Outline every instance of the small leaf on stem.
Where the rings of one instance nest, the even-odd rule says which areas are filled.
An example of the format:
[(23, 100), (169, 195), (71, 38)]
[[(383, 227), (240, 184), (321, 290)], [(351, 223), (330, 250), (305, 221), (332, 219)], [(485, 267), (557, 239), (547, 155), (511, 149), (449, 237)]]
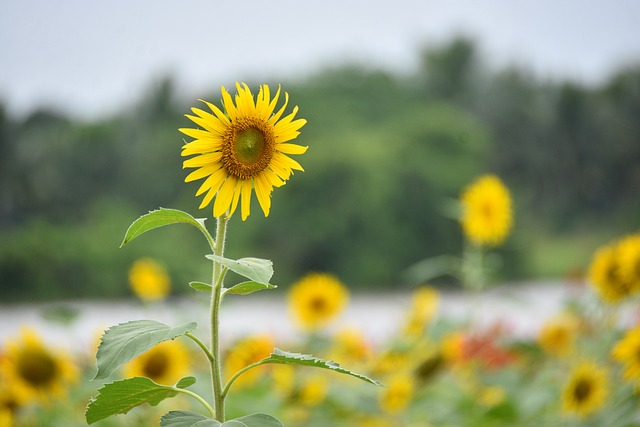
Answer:
[(194, 226), (204, 233), (208, 240), (212, 242), (211, 236), (204, 225), (204, 219), (197, 219), (185, 212), (173, 209), (161, 208), (142, 216), (132, 223), (126, 232), (124, 239), (120, 246), (121, 247), (140, 235), (150, 230), (164, 226), (179, 223), (189, 224)]
[(215, 255), (206, 255), (207, 258), (219, 263), (230, 270), (240, 275), (258, 283), (265, 284), (269, 284), (269, 281), (273, 275), (273, 264), (271, 260), (268, 260), (256, 258), (243, 258), (236, 260), (229, 259)]
[(246, 281), (248, 282), (243, 282), (225, 290), (225, 294), (247, 295), (259, 291), (269, 289), (274, 289), (278, 287), (276, 285), (259, 283), (254, 281)]

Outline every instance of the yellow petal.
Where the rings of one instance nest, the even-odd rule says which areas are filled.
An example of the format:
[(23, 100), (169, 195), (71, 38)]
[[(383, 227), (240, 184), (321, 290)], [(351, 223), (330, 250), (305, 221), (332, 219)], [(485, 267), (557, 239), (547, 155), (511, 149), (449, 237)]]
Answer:
[(197, 154), (203, 154), (208, 153), (222, 149), (222, 143), (219, 141), (209, 141), (195, 140), (183, 145), (181, 155), (183, 157), (192, 155)]
[(195, 157), (188, 159), (183, 162), (183, 168), (192, 168), (205, 166), (210, 165), (218, 164), (221, 157), (221, 152), (213, 152), (215, 153), (210, 153), (199, 155)]
[(259, 203), (264, 213), (265, 217), (269, 216), (270, 206), (270, 199), (271, 191), (272, 187), (268, 184), (262, 174), (259, 175), (254, 178), (255, 187), (256, 195)]
[(181, 128), (178, 130), (182, 133), (195, 139), (204, 140), (213, 140), (218, 138), (214, 135), (209, 132), (205, 130), (189, 128)]
[(200, 99), (200, 101), (204, 102), (212, 111), (220, 121), (224, 124), (228, 126), (230, 124), (230, 120), (229, 119), (218, 107), (211, 103), (207, 101)]
[(198, 196), (208, 189), (213, 189), (214, 195), (217, 191), (222, 182), (225, 178), (227, 174), (225, 169), (221, 168), (213, 173), (204, 181), (199, 189), (196, 193), (196, 196)]
[(250, 204), (252, 189), (252, 180), (241, 180), (242, 186), (242, 200), (241, 204), (242, 220), (246, 220), (250, 213)]
[(282, 153), (287, 154), (291, 154), (296, 155), (303, 154), (307, 151), (308, 147), (306, 146), (302, 146), (295, 144), (281, 143), (276, 145), (276, 150)]
[(192, 172), (185, 178), (185, 182), (191, 182), (203, 178), (212, 174), (222, 166), (220, 165), (208, 165), (200, 168)]
[(275, 125), (284, 112), (289, 100), (289, 97), (287, 92), (285, 92), (285, 102), (284, 104), (279, 111), (272, 116), (269, 120), (270, 125)]
[(220, 188), (216, 197), (214, 205), (213, 213), (214, 217), (218, 217), (226, 213), (229, 208), (232, 201), (233, 195), (234, 190), (236, 185), (236, 178), (229, 176), (224, 182)]
[(241, 193), (242, 184), (243, 180), (237, 180), (237, 181), (233, 194), (233, 198), (229, 214), (229, 216), (233, 215), (237, 207), (238, 203)]
[(223, 86), (221, 90), (223, 99), (223, 105), (225, 110), (231, 121), (235, 121), (237, 118), (237, 110), (230, 95)]

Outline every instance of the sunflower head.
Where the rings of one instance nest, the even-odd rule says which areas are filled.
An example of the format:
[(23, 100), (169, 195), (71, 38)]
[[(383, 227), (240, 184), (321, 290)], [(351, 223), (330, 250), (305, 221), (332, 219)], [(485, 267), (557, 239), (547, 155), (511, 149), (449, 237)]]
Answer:
[(589, 274), (590, 284), (604, 301), (610, 303), (617, 303), (624, 299), (636, 290), (633, 282), (628, 281), (621, 275), (620, 264), (620, 246), (616, 241), (614, 243), (600, 247), (594, 255), (589, 268)]
[(151, 379), (158, 384), (167, 385), (171, 385), (177, 382), (181, 378), (188, 374), (190, 366), (190, 358), (187, 348), (180, 342), (176, 340), (168, 340), (160, 343), (149, 350), (130, 361), (124, 367), (124, 375), (128, 377), (143, 376)]
[(389, 379), (385, 387), (379, 391), (378, 401), (381, 409), (387, 413), (392, 414), (397, 414), (403, 412), (409, 405), (414, 395), (415, 385), (411, 376), (404, 374), (396, 374)]
[(204, 100), (211, 112), (192, 107), (193, 115), (186, 115), (200, 128), (180, 128), (180, 132), (194, 139), (183, 146), (182, 156), (195, 156), (183, 161), (183, 167), (196, 169), (185, 178), (186, 182), (205, 178), (196, 195), (205, 194), (200, 207), (205, 208), (215, 197), (213, 216), (232, 215), (240, 202), (243, 221), (247, 218), (250, 212), (251, 195), (254, 190), (265, 216), (269, 215), (272, 189), (284, 185), (295, 170), (303, 170), (299, 163), (288, 156), (303, 154), (308, 148), (290, 143), (300, 134), (299, 130), (307, 123), (305, 119), (295, 119), (299, 107), (294, 107), (291, 113), (283, 117), (288, 101), (288, 93), (284, 95), (284, 104), (276, 111), (276, 106), (280, 97), (280, 87), (272, 97), (268, 84), (262, 85), (256, 99), (246, 84), (236, 83), (237, 93), (234, 100), (227, 90), (222, 86), (222, 109)]
[(562, 393), (562, 409), (565, 414), (583, 417), (590, 415), (600, 409), (604, 403), (608, 395), (608, 380), (606, 370), (589, 361), (583, 361), (573, 368), (564, 386)]
[(466, 188), (461, 195), (462, 214), (461, 223), (464, 232), (468, 239), (478, 245), (487, 245), (496, 246), (501, 244), (507, 237), (513, 225), (511, 196), (508, 189), (496, 175), (485, 175), (480, 177)]
[[(268, 357), (274, 351), (274, 344), (272, 338), (266, 335), (255, 335), (253, 336), (248, 336), (240, 340), (228, 351), (225, 363), (225, 369), (229, 378), (243, 368), (251, 364)], [(246, 372), (235, 381), (234, 386), (240, 387), (254, 383), (265, 370), (257, 367)]]
[(612, 350), (611, 354), (614, 359), (623, 365), (624, 369), (624, 376), (625, 380), (639, 384), (640, 384), (640, 326), (627, 331), (622, 339), (616, 343)]
[(579, 325), (578, 321), (574, 316), (567, 314), (562, 314), (544, 323), (538, 334), (537, 339), (540, 346), (549, 354), (557, 356), (567, 356), (573, 349)]
[(143, 258), (134, 262), (129, 271), (129, 283), (131, 288), (136, 295), (144, 301), (155, 301), (164, 299), (169, 293), (171, 289), (171, 284), (170, 279), (164, 267), (155, 261), (149, 258)]
[(0, 374), (12, 385), (11, 390), (15, 403), (33, 402), (38, 403), (47, 403), (56, 398), (64, 398), (70, 385), (78, 379), (79, 371), (72, 359), (64, 352), (52, 349), (45, 345), (40, 336), (33, 329), (22, 329), (20, 338), (14, 341), (7, 342), (5, 355), (0, 362)]
[(347, 288), (333, 275), (324, 273), (310, 273), (294, 284), (290, 290), (288, 298), (290, 310), (292, 315), (301, 326), (308, 330), (316, 330), (326, 325), (341, 313), (345, 307), (348, 301), (349, 295)]

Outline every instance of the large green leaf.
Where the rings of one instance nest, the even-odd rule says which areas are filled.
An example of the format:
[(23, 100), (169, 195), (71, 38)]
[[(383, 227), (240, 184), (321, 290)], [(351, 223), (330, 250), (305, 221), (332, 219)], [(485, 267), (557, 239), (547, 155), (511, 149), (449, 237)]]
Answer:
[(332, 361), (326, 361), (307, 354), (294, 353), (286, 352), (276, 348), (270, 356), (260, 361), (265, 364), (280, 364), (291, 365), (308, 366), (332, 370), (336, 372), (352, 376), (360, 379), (364, 381), (375, 385), (382, 386), (381, 383), (364, 375), (356, 373), (342, 367), (338, 364)]
[(269, 415), (258, 413), (245, 416), (222, 423), (197, 413), (186, 411), (171, 411), (162, 417), (160, 423), (161, 427), (284, 427), (280, 421)]
[(247, 295), (261, 290), (272, 289), (278, 288), (276, 285), (260, 283), (253, 281), (246, 281), (248, 282), (243, 282), (225, 290), (225, 294)]
[(144, 233), (155, 228), (178, 223), (182, 223), (189, 224), (194, 226), (204, 233), (207, 238), (211, 243), (211, 238), (204, 224), (205, 219), (197, 219), (189, 214), (179, 210), (171, 209), (161, 208), (142, 216), (132, 223), (126, 232), (124, 239), (120, 246), (121, 247), (135, 238)]
[(105, 385), (98, 390), (98, 395), (93, 398), (89, 403), (86, 410), (85, 415), (87, 423), (91, 424), (115, 414), (125, 414), (135, 407), (145, 403), (155, 406), (163, 400), (167, 398), (173, 397), (179, 393), (173, 387), (160, 385), (145, 377), (136, 377), (117, 381)]
[(173, 328), (159, 322), (151, 320), (138, 320), (117, 325), (110, 328), (104, 334), (96, 355), (98, 371), (93, 379), (104, 379), (114, 372), (117, 368), (163, 341), (170, 340), (195, 330), (198, 325), (194, 322), (187, 323)]
[(236, 260), (229, 259), (215, 255), (206, 255), (207, 258), (215, 261), (232, 271), (255, 282), (262, 284), (269, 284), (269, 281), (274, 273), (272, 261), (258, 258), (243, 258)]

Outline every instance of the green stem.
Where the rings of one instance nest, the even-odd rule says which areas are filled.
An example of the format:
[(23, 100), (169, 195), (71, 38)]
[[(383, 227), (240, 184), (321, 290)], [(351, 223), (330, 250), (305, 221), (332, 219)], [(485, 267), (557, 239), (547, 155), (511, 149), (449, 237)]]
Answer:
[[(219, 332), (219, 313), (222, 289), (222, 280), (224, 273), (219, 262), (213, 261), (213, 275), (212, 282), (213, 288), (211, 302), (211, 351), (213, 358), (211, 364), (212, 382), (216, 420), (222, 423), (225, 421), (225, 413), (224, 398), (222, 390), (222, 369), (220, 357)], [(224, 216), (219, 216), (217, 222), (216, 235), (214, 249), (214, 255), (222, 257), (224, 253), (225, 240), (228, 217)]]
[(222, 395), (223, 399), (226, 398), (231, 386), (237, 378), (250, 369), (269, 363), (264, 360), (259, 361), (254, 363), (246, 366), (234, 374), (229, 380), (225, 386)]
[(189, 333), (184, 334), (189, 338), (191, 339), (198, 344), (198, 345), (203, 351), (207, 357), (210, 362), (213, 362), (214, 358), (211, 352), (207, 346), (198, 338), (194, 335), (190, 333)]
[(205, 407), (212, 417), (215, 417), (215, 412), (213, 408), (199, 395), (189, 390), (188, 390), (175, 387), (173, 389), (174, 391), (189, 395), (199, 401)]

